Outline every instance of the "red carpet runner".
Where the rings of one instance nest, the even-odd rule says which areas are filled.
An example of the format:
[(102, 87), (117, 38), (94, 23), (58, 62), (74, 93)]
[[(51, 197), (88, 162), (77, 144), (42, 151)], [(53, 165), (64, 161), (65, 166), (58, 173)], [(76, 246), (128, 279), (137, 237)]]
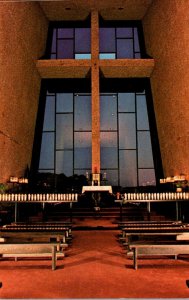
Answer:
[(163, 257), (154, 259), (147, 258), (139, 260), (139, 269), (135, 272), (131, 259), (126, 257), (124, 250), (117, 240), (118, 231), (104, 230), (92, 230), (90, 231), (77, 231), (73, 232), (74, 237), (72, 245), (67, 251), (67, 256), (64, 261), (58, 260), (57, 265), (58, 267), (56, 271), (51, 271), (51, 262), (48, 260), (20, 260), (16, 262), (12, 260), (0, 262), (0, 281), (4, 284), (0, 290), (0, 298), (9, 298), (13, 299), (18, 298), (50, 298), (48, 299), (57, 298), (189, 298), (189, 290), (186, 285), (186, 281), (189, 277), (189, 262), (187, 257), (176, 261), (172, 258)]

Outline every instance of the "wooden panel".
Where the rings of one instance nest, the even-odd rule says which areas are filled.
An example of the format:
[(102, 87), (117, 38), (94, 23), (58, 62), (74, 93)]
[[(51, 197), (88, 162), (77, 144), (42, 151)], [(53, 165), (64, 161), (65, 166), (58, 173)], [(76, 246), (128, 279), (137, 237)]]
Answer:
[(11, 174), (19, 177), (23, 176), (27, 165), (30, 165), (32, 151), (33, 141), (40, 88), (40, 77), (36, 69), (35, 60), (40, 57), (45, 49), (47, 31), (48, 27), (48, 22), (44, 15), (42, 10), (38, 4), (27, 1), (28, 2), (17, 3), (13, 2), (9, 3), (2, 2), (0, 6), (0, 53), (1, 69), (0, 73), (1, 91), (1, 106), (0, 111), (1, 115), (0, 122), (0, 154), (1, 152), (0, 167), (1, 171), (0, 176), (0, 182), (7, 182)]
[(145, 14), (147, 10), (151, 4), (152, 0), (123, 0), (125, 1), (119, 0), (107, 0), (103, 1), (97, 0), (76, 0), (78, 1), (73, 0), (69, 1), (67, 0), (65, 1), (40, 1), (40, 4), (45, 14), (49, 20), (84, 20), (89, 15), (91, 10), (98, 10), (100, 14), (104, 19), (119, 20), (141, 20)]
[(66, 60), (62, 59), (59, 59), (55, 60), (38, 60), (37, 63), (37, 68), (42, 79), (43, 78), (84, 78), (88, 76), (90, 71), (91, 63), (90, 61), (86, 60), (78, 60), (80, 61), (70, 59), (66, 59)]
[(104, 77), (108, 78), (127, 78), (150, 77), (151, 74), (154, 68), (155, 63), (153, 59), (118, 59), (116, 60), (100, 60), (99, 63), (100, 69), (104, 76)]
[(188, 100), (189, 88), (189, 45), (188, 22), (189, 1), (177, 1), (168, 0), (164, 1), (153, 1), (148, 11), (143, 20), (143, 28), (147, 53), (156, 60), (156, 66), (151, 77), (151, 84), (153, 95), (156, 118), (161, 151), (161, 156), (163, 161), (164, 177), (182, 174), (189, 175), (189, 158), (188, 154), (189, 142), (188, 124), (189, 114), (189, 104)]

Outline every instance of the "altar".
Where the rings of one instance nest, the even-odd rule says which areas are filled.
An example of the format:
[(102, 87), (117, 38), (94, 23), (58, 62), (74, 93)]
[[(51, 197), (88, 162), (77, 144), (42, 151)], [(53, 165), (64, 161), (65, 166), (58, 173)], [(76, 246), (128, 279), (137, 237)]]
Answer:
[(83, 186), (82, 189), (82, 193), (89, 192), (93, 192), (91, 193), (96, 192), (110, 192), (108, 193), (112, 194), (112, 186), (99, 186), (101, 185), (96, 186), (92, 185), (93, 186)]
[(91, 196), (94, 203), (94, 207), (95, 211), (99, 211), (100, 209), (100, 205), (102, 197), (102, 193), (107, 192), (110, 194), (112, 194), (112, 186), (90, 185), (92, 186), (83, 186), (82, 189), (82, 194), (86, 193), (90, 193)]

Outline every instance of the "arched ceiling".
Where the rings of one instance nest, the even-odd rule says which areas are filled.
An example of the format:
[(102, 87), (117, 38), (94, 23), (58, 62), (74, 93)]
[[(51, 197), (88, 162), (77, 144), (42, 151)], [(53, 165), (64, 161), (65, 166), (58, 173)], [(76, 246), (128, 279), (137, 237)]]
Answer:
[(152, 2), (152, 0), (70, 0), (48, 1), (44, 0), (39, 2), (46, 16), (50, 21), (71, 20), (82, 20), (86, 19), (92, 10), (98, 10), (100, 14), (103, 18), (107, 20), (111, 18), (111, 20), (142, 20), (145, 14)]

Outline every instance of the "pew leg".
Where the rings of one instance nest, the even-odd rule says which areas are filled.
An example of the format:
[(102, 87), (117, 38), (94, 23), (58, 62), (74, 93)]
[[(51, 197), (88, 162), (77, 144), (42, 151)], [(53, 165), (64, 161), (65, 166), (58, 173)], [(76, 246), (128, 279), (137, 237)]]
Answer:
[[(60, 245), (61, 244), (57, 245), (57, 252), (61, 251), (60, 250)], [(60, 243), (60, 238), (58, 236), (57, 241), (58, 242)]]
[(133, 258), (134, 268), (136, 271), (138, 267), (137, 264), (137, 248), (134, 248), (133, 254)]
[(52, 249), (52, 270), (55, 270), (56, 268), (56, 246), (53, 246)]

